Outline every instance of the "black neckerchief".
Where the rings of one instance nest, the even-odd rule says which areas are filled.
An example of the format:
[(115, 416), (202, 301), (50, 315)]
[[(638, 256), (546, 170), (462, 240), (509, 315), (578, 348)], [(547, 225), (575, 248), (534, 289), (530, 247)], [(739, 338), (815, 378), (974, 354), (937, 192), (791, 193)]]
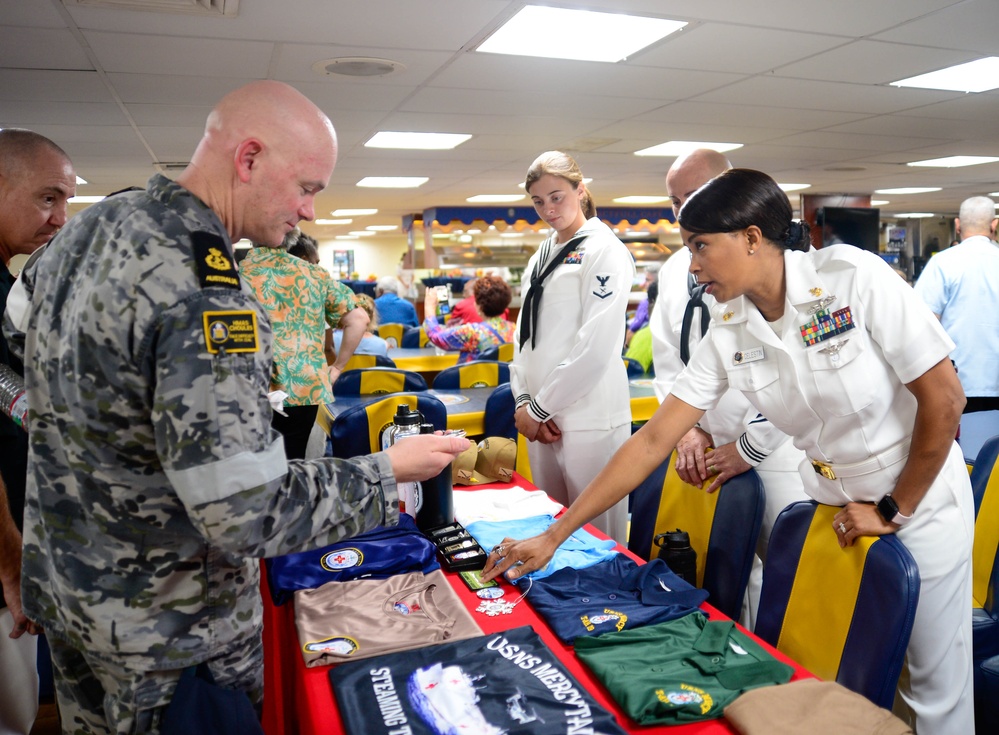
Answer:
[(521, 350), (529, 338), (533, 350), (536, 346), (537, 324), (544, 288), (544, 282), (572, 250), (588, 236), (584, 234), (573, 236), (561, 249), (554, 258), (549, 261), (547, 266), (542, 269), (540, 259), (536, 266), (530, 280), (530, 287), (522, 307), (523, 315), (521, 321), (519, 340), (519, 346)]
[(690, 297), (686, 306), (682, 321), (680, 341), (680, 357), (683, 364), (687, 365), (690, 359), (691, 347), (689, 346), (691, 326), (695, 309), (701, 309), (701, 337), (702, 339), (708, 328), (710, 320), (710, 313), (706, 305), (703, 301), (703, 297), (707, 284), (698, 285), (695, 278), (691, 274), (688, 284), (688, 290)]

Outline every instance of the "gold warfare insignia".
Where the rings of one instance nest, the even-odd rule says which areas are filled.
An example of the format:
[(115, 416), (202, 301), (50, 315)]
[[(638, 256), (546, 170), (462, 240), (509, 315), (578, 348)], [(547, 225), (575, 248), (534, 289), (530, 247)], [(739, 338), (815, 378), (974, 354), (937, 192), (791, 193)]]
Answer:
[(257, 317), (256, 312), (249, 310), (229, 310), (225, 311), (206, 311), (203, 316), (207, 352), (214, 354), (220, 353), (257, 352), (259, 348)]
[(202, 288), (220, 287), (240, 290), (240, 280), (235, 265), (229, 254), (228, 244), (217, 234), (204, 231), (191, 232), (193, 255), (200, 284)]
[(724, 313), (722, 317), (723, 321), (728, 321), (734, 316), (734, 312), (730, 311)]
[(809, 290), (809, 291), (812, 295), (816, 297), (820, 297), (823, 293), (823, 289), (818, 287), (814, 287), (810, 289)]

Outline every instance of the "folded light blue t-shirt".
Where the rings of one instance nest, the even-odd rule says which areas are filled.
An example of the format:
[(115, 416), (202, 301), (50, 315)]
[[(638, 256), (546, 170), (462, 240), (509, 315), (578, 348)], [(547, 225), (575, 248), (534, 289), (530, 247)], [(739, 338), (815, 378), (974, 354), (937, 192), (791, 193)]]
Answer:
[[(618, 552), (614, 551), (616, 544), (613, 540), (601, 540), (582, 529), (578, 529), (557, 549), (553, 557), (545, 568), (525, 575), (526, 578), (539, 579), (544, 578), (563, 568), (583, 569), (615, 556)], [(477, 521), (467, 525), (466, 529), (476, 540), (483, 549), (489, 550), (501, 543), (504, 538), (525, 539), (543, 533), (554, 521), (554, 517), (550, 514), (512, 520), (496, 521)]]

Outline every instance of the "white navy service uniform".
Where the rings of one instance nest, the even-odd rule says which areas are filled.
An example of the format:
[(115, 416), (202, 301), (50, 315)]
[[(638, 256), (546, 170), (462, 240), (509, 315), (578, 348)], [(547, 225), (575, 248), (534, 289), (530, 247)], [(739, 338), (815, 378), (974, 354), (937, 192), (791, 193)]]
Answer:
[[(511, 366), (511, 386), (518, 408), (525, 404), (530, 416), (541, 423), (552, 418), (563, 434), (554, 444), (528, 443), (528, 449), (533, 483), (564, 505), (571, 505), (630, 435), (631, 414), (628, 381), (621, 355), (628, 299), (636, 268), (629, 252), (608, 226), (595, 217), (588, 220), (573, 237), (586, 236), (574, 251), (568, 253), (544, 282), (544, 293), (538, 315), (534, 347), (530, 339), (520, 348), (521, 322), (530, 316), (523, 307), (518, 317), (515, 357)], [(627, 503), (626, 498), (592, 521), (595, 527), (621, 543), (626, 543)], [(541, 273), (562, 247), (553, 233), (531, 258), (525, 271), (523, 303), (527, 305), (531, 275)]]
[[(828, 463), (838, 479), (826, 479), (807, 458), (799, 467), (807, 494), (819, 502), (840, 507), (851, 501), (876, 502), (893, 489), (907, 457), (918, 402), (905, 386), (948, 357), (954, 345), (932, 313), (879, 257), (848, 245), (836, 245), (815, 252), (785, 252), (786, 301), (783, 319), (771, 325), (745, 296), (714, 306), (709, 333), (672, 389), (673, 394), (691, 405), (709, 409), (729, 387), (739, 390), (813, 460)], [(960, 448), (953, 441), (949, 456), (909, 522), (896, 533), (917, 562), (922, 586), (907, 654), (908, 685), (900, 681), (899, 694), (912, 711), (917, 733), (967, 735), (974, 732), (971, 609), (971, 550), (974, 520), (971, 486)], [(831, 332), (810, 334), (815, 344), (807, 345), (801, 328), (824, 316)]]
[[(719, 400), (717, 405), (705, 413), (698, 425), (713, 438), (715, 448), (733, 442), (742, 459), (756, 471), (765, 490), (765, 507), (753, 565), (740, 622), (750, 630), (754, 630), (762, 582), (763, 565), (772, 527), (782, 509), (792, 503), (806, 498), (797, 467), (805, 455), (791, 443), (789, 437), (767, 420), (739, 390), (729, 390)], [(683, 322), (691, 296), (689, 287), (691, 255), (687, 248), (682, 248), (664, 263), (659, 273), (660, 294), (650, 318), (655, 370), (654, 390), (660, 403), (669, 394), (676, 379), (685, 367), (681, 357)], [(700, 309), (695, 309), (690, 323), (687, 347), (691, 356), (702, 338)], [(703, 309), (710, 309), (715, 303), (714, 297), (706, 293), (702, 295)]]

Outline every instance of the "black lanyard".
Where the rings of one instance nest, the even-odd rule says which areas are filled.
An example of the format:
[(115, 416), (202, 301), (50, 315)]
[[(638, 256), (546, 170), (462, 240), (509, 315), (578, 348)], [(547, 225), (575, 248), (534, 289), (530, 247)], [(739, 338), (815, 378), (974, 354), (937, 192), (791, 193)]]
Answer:
[(703, 337), (708, 328), (710, 320), (710, 313), (706, 305), (703, 301), (703, 297), (707, 284), (698, 285), (692, 275), (687, 285), (690, 296), (684, 312), (681, 328), (680, 343), (680, 358), (684, 365), (688, 364), (690, 358), (691, 348), (689, 344), (691, 327), (695, 309), (701, 309), (701, 325), (700, 336)]
[(519, 339), (519, 346), (522, 350), (525, 343), (530, 338), (532, 351), (536, 347), (537, 325), (544, 288), (544, 282), (555, 269), (576, 246), (586, 238), (586, 234), (575, 236), (569, 240), (542, 271), (540, 261), (531, 277), (529, 290), (521, 309), (526, 314), (522, 315)]

